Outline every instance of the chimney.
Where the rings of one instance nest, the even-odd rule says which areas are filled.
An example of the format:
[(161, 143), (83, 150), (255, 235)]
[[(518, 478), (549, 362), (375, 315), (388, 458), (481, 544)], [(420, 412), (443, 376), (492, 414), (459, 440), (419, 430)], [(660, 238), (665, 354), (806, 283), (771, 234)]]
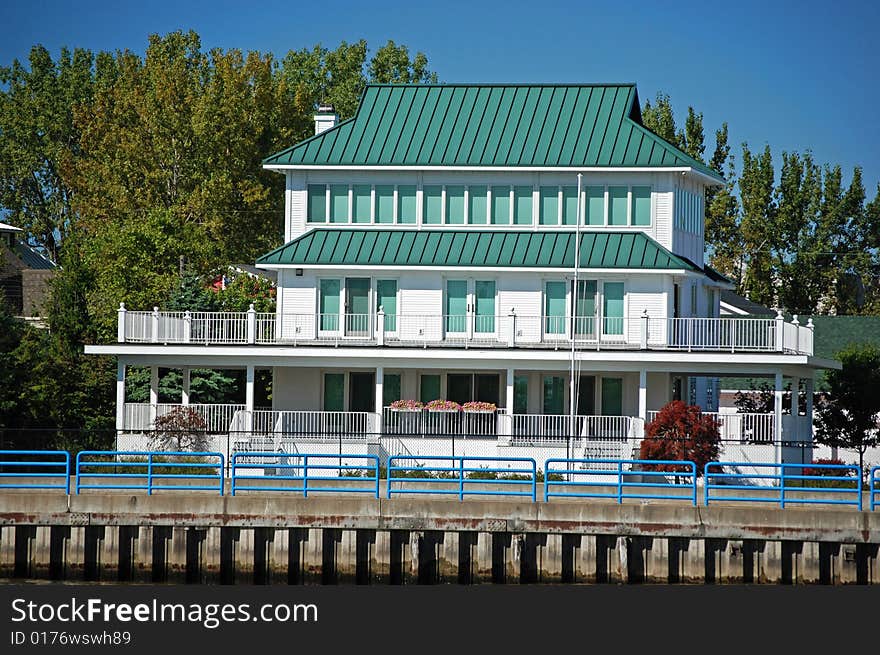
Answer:
[(315, 125), (315, 135), (320, 134), (329, 129), (335, 127), (338, 121), (338, 117), (332, 104), (322, 103), (318, 107), (317, 113), (314, 115)]

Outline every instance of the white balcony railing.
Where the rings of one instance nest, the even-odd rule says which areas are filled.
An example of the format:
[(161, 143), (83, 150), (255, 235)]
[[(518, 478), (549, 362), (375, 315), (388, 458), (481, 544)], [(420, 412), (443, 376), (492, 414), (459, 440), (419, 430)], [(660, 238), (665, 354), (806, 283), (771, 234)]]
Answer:
[[(176, 408), (185, 406), (179, 404), (163, 403), (159, 404), (141, 403), (125, 403), (123, 414), (123, 429), (132, 431), (149, 430), (155, 429), (155, 420)], [(244, 404), (191, 404), (186, 407), (198, 413), (205, 422), (207, 431), (216, 433), (227, 432), (236, 412), (245, 408)]]
[[(745, 443), (771, 443), (775, 440), (774, 435), (774, 415), (770, 413), (727, 413), (703, 412), (703, 415), (713, 417), (719, 424), (720, 438), (724, 441), (739, 441)], [(649, 411), (647, 417), (649, 422), (653, 421), (659, 411)]]
[(624, 440), (642, 437), (642, 420), (636, 417), (622, 416), (579, 415), (573, 417), (565, 415), (513, 414), (502, 416), (507, 428), (503, 433), (509, 434), (515, 443), (563, 443), (571, 438), (577, 442), (584, 440)]
[(796, 319), (788, 324), (780, 315), (773, 319), (717, 318), (651, 318), (647, 314), (637, 317), (580, 316), (573, 320), (569, 317), (508, 314), (504, 315), (446, 314), (387, 314), (381, 311), (374, 314), (306, 314), (238, 312), (134, 312), (119, 307), (118, 341), (122, 343), (143, 343), (225, 345), (251, 344), (312, 345), (394, 345), (426, 347), (432, 345), (552, 348), (570, 347), (573, 339), (578, 349), (624, 348), (628, 349), (739, 352), (813, 353), (813, 325), (800, 325)]
[(434, 411), (425, 409), (419, 410), (396, 410), (386, 406), (383, 410), (383, 433), (387, 435), (433, 437), (448, 436), (466, 438), (495, 437), (503, 433), (502, 421), (506, 418), (504, 410), (488, 411)]
[(278, 438), (294, 438), (298, 440), (324, 440), (330, 438), (339, 438), (363, 440), (378, 431), (377, 414), (370, 412), (257, 410), (249, 411), (242, 409), (235, 413), (227, 429), (232, 437), (237, 434), (246, 439), (252, 434), (273, 435)]

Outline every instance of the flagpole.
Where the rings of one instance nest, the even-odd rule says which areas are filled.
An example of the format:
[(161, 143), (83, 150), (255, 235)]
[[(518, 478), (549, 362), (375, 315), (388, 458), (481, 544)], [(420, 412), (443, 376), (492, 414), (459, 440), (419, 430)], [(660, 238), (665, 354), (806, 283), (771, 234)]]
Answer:
[(577, 173), (577, 203), (575, 233), (574, 277), (572, 298), (571, 347), (570, 376), (570, 440), (576, 436), (576, 421), (577, 389), (575, 363), (575, 342), (577, 331), (577, 312), (579, 265), (579, 229), (581, 217), (581, 195), (582, 173)]

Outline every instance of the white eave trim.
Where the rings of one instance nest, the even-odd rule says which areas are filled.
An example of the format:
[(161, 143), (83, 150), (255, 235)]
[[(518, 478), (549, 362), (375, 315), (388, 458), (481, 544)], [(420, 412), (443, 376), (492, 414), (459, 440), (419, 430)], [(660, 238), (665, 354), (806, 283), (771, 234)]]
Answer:
[(693, 174), (713, 186), (722, 186), (725, 182), (691, 167), (686, 166), (676, 167), (527, 167), (505, 166), (434, 166), (390, 165), (325, 165), (303, 164), (263, 164), (264, 169), (282, 172), (290, 170), (315, 171), (398, 171), (421, 172), (514, 172), (527, 173), (531, 172), (596, 173), (620, 172), (625, 173), (682, 173)]
[[(294, 269), (323, 270), (408, 271), (430, 271), (449, 272), (450, 270), (463, 271), (512, 273), (523, 272), (565, 274), (573, 277), (573, 267), (554, 268), (536, 267), (437, 266), (389, 265), (374, 265), (328, 264), (322, 265), (300, 264), (257, 264), (256, 268), (267, 270)], [(627, 274), (672, 275), (696, 277), (703, 277), (704, 273), (679, 269), (650, 269), (628, 268), (578, 268), (579, 275), (590, 274), (601, 274), (606, 275)]]

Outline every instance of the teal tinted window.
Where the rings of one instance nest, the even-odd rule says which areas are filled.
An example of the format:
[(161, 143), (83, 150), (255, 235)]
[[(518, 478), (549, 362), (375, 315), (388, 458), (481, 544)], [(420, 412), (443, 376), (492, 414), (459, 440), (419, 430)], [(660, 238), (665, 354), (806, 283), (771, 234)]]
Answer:
[(563, 202), (562, 223), (565, 225), (577, 225), (577, 219), (578, 201), (577, 196), (577, 187), (562, 187)]
[(510, 223), (510, 188), (505, 186), (492, 186), (492, 224), (506, 225)]
[(546, 334), (565, 334), (566, 288), (566, 283), (562, 281), (549, 281), (545, 283), (545, 323), (544, 330)]
[(533, 225), (533, 211), (532, 188), (527, 186), (518, 186), (514, 188), (514, 225)]
[(372, 206), (371, 185), (353, 185), (353, 223), (371, 223)]
[(398, 194), (398, 223), (405, 224), (415, 224), (417, 221), (417, 189), (415, 185), (400, 185), (397, 190)]
[(487, 196), (488, 190), (486, 186), (471, 186), (468, 188), (469, 200), (469, 222), (472, 224), (487, 224)]
[(424, 206), (424, 211), (423, 222), (427, 224), (440, 224), (442, 221), (442, 186), (426, 186), (423, 188)]
[(430, 402), (431, 400), (440, 399), (440, 375), (420, 375), (420, 401), (424, 403)]
[(602, 414), (608, 416), (622, 416), (622, 392), (623, 382), (622, 378), (606, 378), (602, 378), (601, 392), (602, 398), (601, 397)]
[(325, 279), (320, 280), (319, 293), (319, 326), (322, 331), (333, 331), (338, 330), (339, 326), (340, 294), (340, 281), (333, 279)]
[(326, 222), (327, 218), (326, 211), (326, 185), (308, 185), (308, 222)]
[(376, 205), (375, 218), (377, 223), (394, 223), (394, 187), (391, 185), (382, 185), (375, 188), (376, 198)]
[(401, 399), (401, 376), (398, 374), (385, 374), (383, 377), (383, 406), (388, 407), (394, 402)]
[(605, 191), (603, 186), (588, 186), (586, 189), (586, 225), (605, 225)]
[(466, 331), (467, 323), (467, 290), (468, 284), (466, 280), (448, 280), (446, 286), (446, 331), (453, 333), (462, 333)]
[(624, 284), (621, 282), (612, 283), (606, 282), (603, 289), (604, 295), (603, 311), (604, 319), (604, 333), (610, 335), (623, 335), (624, 301)]
[(324, 411), (344, 411), (344, 374), (340, 373), (326, 373), (324, 376), (323, 407)]
[(524, 414), (528, 413), (528, 376), (514, 376), (514, 402), (513, 413), (520, 414)]
[(638, 226), (649, 226), (651, 223), (651, 186), (634, 186), (632, 189), (632, 195), (633, 211), (632, 224)]
[(330, 221), (334, 223), (345, 223), (349, 222), (348, 185), (330, 185)]
[(464, 224), (464, 212), (465, 208), (464, 197), (464, 186), (446, 186), (446, 224)]
[(608, 188), (609, 196), (609, 212), (608, 225), (628, 225), (627, 208), (627, 204), (628, 188), (624, 186), (612, 186)]
[(548, 414), (559, 415), (564, 413), (565, 385), (565, 378), (557, 376), (545, 376), (543, 379), (543, 413)]
[(381, 307), (385, 313), (384, 326), (385, 331), (396, 331), (397, 327), (396, 323), (397, 313), (396, 303), (397, 301), (397, 280), (378, 280), (376, 299), (377, 304), (376, 311)]
[(576, 310), (575, 331), (577, 335), (584, 336), (594, 336), (595, 326), (597, 283), (595, 280), (579, 280), (576, 301)]
[(559, 212), (558, 191), (558, 187), (540, 187), (540, 224), (545, 225), (557, 225), (559, 222), (558, 210)]

